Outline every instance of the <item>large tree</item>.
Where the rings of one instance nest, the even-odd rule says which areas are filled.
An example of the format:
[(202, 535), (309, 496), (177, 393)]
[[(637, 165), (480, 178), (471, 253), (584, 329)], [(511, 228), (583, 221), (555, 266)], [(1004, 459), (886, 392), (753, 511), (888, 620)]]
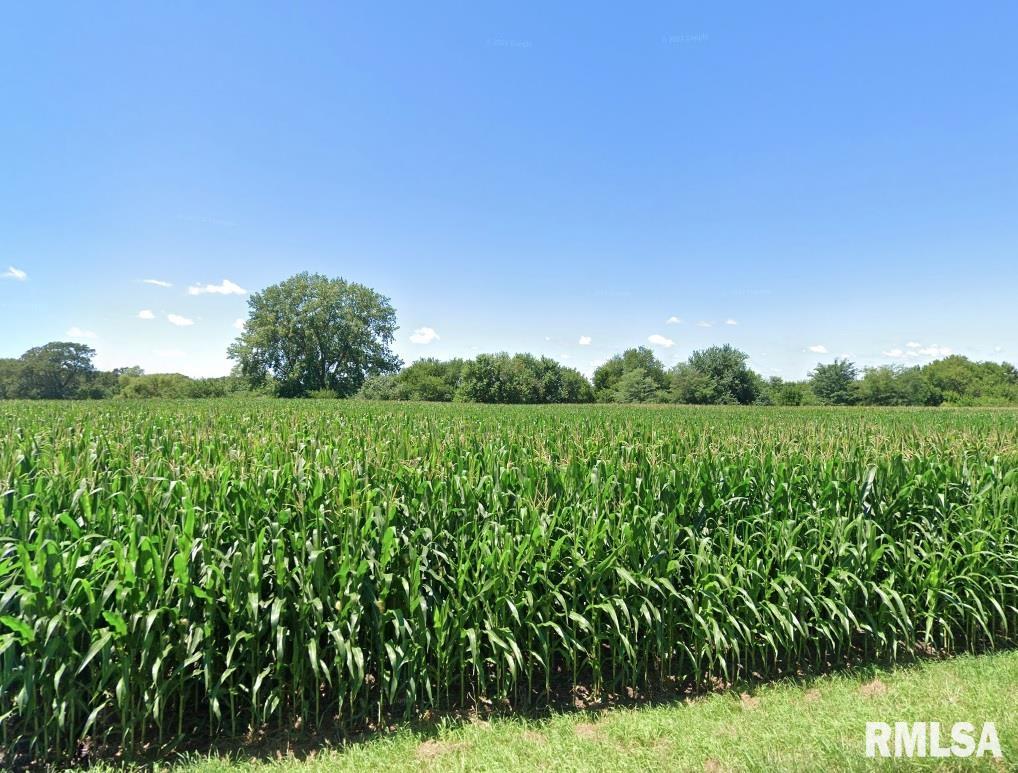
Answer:
[(748, 354), (726, 344), (692, 352), (686, 370), (680, 369), (673, 370), (673, 391), (685, 391), (683, 401), (716, 404), (749, 404), (755, 402), (762, 390), (762, 380), (747, 366)]
[(652, 380), (657, 390), (666, 389), (669, 381), (663, 365), (648, 347), (630, 348), (619, 355), (614, 356), (595, 370), (593, 380), (594, 390), (599, 400), (612, 401), (616, 399), (615, 388), (625, 373), (636, 370), (643, 370), (643, 376)]
[(92, 361), (96, 351), (85, 344), (69, 342), (53, 342), (30, 349), (21, 356), (16, 396), (31, 399), (67, 399), (88, 396), (85, 392), (96, 371)]
[(589, 383), (584, 376), (574, 369), (564, 367), (550, 358), (523, 354), (510, 355), (506, 353), (494, 354), (483, 354), (464, 363), (460, 371), (459, 384), (456, 394), (457, 399), (472, 402), (495, 403), (566, 403), (589, 402), (594, 398)]
[(675, 365), (670, 372), (671, 385), (669, 392), (669, 399), (674, 402), (686, 404), (711, 404), (717, 401), (712, 380), (708, 375), (692, 367), (686, 361)]
[(812, 390), (822, 403), (832, 405), (844, 405), (853, 403), (856, 398), (855, 386), (858, 375), (858, 369), (855, 364), (845, 359), (835, 359), (832, 363), (826, 364), (819, 363), (809, 375), (809, 382)]
[(623, 403), (661, 402), (663, 394), (652, 377), (651, 378), (643, 368), (637, 368), (625, 371), (615, 384), (612, 393), (613, 401)]
[(244, 376), (257, 386), (272, 378), (280, 396), (302, 396), (317, 390), (327, 390), (349, 397), (360, 388), (366, 377), (395, 371), (402, 364), (390, 348), (396, 328), (396, 314), (388, 298), (363, 285), (304, 272), (252, 295), (249, 301), (249, 315), (243, 333), (229, 348), (228, 355), (239, 363)]
[(0, 399), (16, 399), (19, 395), (21, 370), (22, 364), (20, 360), (12, 358), (2, 358), (0, 361)]

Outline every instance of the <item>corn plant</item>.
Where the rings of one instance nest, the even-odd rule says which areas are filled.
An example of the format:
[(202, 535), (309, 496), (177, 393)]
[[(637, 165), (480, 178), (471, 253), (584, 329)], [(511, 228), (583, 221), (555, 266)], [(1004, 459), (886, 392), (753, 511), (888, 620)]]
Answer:
[(928, 652), (976, 651), (1014, 643), (1018, 606), (1018, 413), (1010, 411), (529, 407), (253, 401), (248, 402), (0, 403), (0, 731), (8, 760), (69, 758), (84, 744), (131, 753), (275, 726), (359, 728), (380, 721), (489, 702), (524, 709), (549, 702), (575, 685), (608, 694), (774, 677), (864, 660), (894, 661)]

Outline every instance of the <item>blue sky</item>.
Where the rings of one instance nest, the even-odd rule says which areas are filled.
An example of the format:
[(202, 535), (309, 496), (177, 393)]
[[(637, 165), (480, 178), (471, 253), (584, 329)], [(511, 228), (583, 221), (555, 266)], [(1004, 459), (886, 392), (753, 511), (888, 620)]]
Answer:
[(250, 293), (305, 269), (365, 283), (391, 297), (400, 318), (396, 349), (407, 360), (505, 350), (547, 354), (588, 373), (604, 358), (629, 346), (652, 345), (668, 365), (710, 344), (729, 342), (745, 350), (761, 374), (800, 377), (814, 364), (846, 353), (861, 364), (924, 362), (949, 351), (979, 359), (1018, 360), (1018, 4), (895, 3), (890, 7), (804, 3), (683, 6), (504, 4), (483, 10), (464, 3), (343, 9), (332, 3), (7, 4), (0, 16), (0, 357), (52, 340), (79, 339), (96, 347), (100, 367), (140, 364), (149, 372), (227, 373), (226, 350)]

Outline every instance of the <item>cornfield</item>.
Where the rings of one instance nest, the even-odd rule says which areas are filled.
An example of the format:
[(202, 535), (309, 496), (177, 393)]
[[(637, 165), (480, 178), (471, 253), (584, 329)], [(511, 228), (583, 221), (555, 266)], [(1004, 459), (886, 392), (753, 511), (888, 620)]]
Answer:
[(487, 703), (525, 710), (579, 684), (602, 695), (771, 677), (856, 662), (989, 649), (1014, 643), (1018, 615), (1018, 411), (443, 406), (254, 401), (127, 404), (0, 403), (0, 721), (7, 758), (69, 758), (84, 744), (135, 751), (280, 726), (359, 728), (380, 721)]

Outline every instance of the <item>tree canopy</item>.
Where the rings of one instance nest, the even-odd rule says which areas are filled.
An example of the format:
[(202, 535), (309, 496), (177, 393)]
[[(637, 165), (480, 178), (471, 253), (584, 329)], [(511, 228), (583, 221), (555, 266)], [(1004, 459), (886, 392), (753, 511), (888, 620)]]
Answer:
[(83, 396), (82, 392), (96, 372), (93, 362), (95, 350), (84, 344), (69, 342), (52, 342), (29, 350), (21, 356), (16, 378), (19, 395), (31, 399), (71, 399)]
[(1018, 403), (1018, 370), (1011, 363), (974, 362), (960, 355), (952, 355), (924, 366), (923, 374), (932, 389), (947, 402), (964, 405), (973, 404)]
[(617, 387), (620, 381), (626, 373), (640, 369), (645, 377), (655, 385), (655, 397), (658, 390), (666, 390), (669, 380), (663, 365), (649, 348), (641, 346), (629, 349), (618, 355), (612, 357), (595, 370), (593, 377), (594, 390), (598, 400), (609, 402), (615, 401), (618, 394)]
[(471, 402), (500, 403), (553, 403), (590, 402), (593, 398), (589, 382), (578, 372), (563, 366), (549, 358), (523, 354), (512, 355), (502, 353), (498, 354), (482, 354), (464, 364), (457, 392), (457, 398)]
[(751, 404), (760, 396), (762, 379), (747, 367), (748, 354), (726, 344), (692, 352), (688, 362), (687, 378), (689, 373), (695, 374), (697, 387), (696, 396), (702, 398), (688, 401), (714, 404)]
[(549, 358), (523, 354), (482, 354), (471, 360), (456, 359), (443, 362), (432, 358), (418, 360), (396, 374), (368, 378), (358, 394), (362, 399), (385, 400), (459, 401), (489, 403), (576, 403), (593, 401), (593, 391), (589, 381), (580, 373)]
[[(365, 287), (303, 273), (253, 298), (249, 331), (230, 348), (239, 361), (229, 376), (196, 379), (177, 373), (145, 374), (139, 366), (102, 371), (93, 366), (94, 350), (85, 344), (55, 341), (30, 349), (18, 358), (0, 358), (0, 399), (211, 398), (260, 395), (323, 397), (355, 396), (375, 400), (538, 404), (587, 402), (784, 405), (1018, 405), (1018, 368), (1007, 362), (976, 362), (957, 354), (919, 366), (886, 365), (861, 369), (845, 358), (818, 364), (804, 380), (764, 379), (749, 368), (747, 354), (727, 344), (697, 351), (667, 371), (649, 348), (637, 347), (613, 356), (594, 372), (593, 384), (585, 375), (548, 357), (525, 354), (482, 354), (472, 359), (420, 359), (397, 371), (399, 360), (388, 349), (396, 323), (389, 301)], [(279, 331), (272, 330), (272, 320), (279, 320)]]
[(904, 367), (891, 365), (865, 369), (862, 378), (853, 384), (855, 402), (864, 405), (902, 406), (907, 405), (936, 405), (943, 401), (942, 394), (924, 376), (920, 367)]
[(622, 403), (658, 402), (663, 401), (663, 394), (655, 381), (645, 369), (637, 367), (633, 369), (625, 371), (615, 383), (611, 393), (612, 401)]
[(279, 396), (301, 396), (328, 389), (340, 396), (351, 396), (359, 390), (367, 377), (396, 371), (402, 362), (390, 349), (396, 327), (396, 313), (388, 298), (361, 284), (304, 272), (252, 295), (249, 300), (249, 315), (243, 332), (228, 350), (228, 355), (239, 363), (243, 375), (256, 387), (270, 380)]
[(823, 404), (838, 405), (844, 405), (851, 404), (856, 401), (856, 392), (854, 388), (854, 383), (858, 375), (858, 369), (855, 364), (845, 359), (835, 359), (832, 363), (826, 364), (819, 363), (809, 375), (809, 382), (813, 392)]

